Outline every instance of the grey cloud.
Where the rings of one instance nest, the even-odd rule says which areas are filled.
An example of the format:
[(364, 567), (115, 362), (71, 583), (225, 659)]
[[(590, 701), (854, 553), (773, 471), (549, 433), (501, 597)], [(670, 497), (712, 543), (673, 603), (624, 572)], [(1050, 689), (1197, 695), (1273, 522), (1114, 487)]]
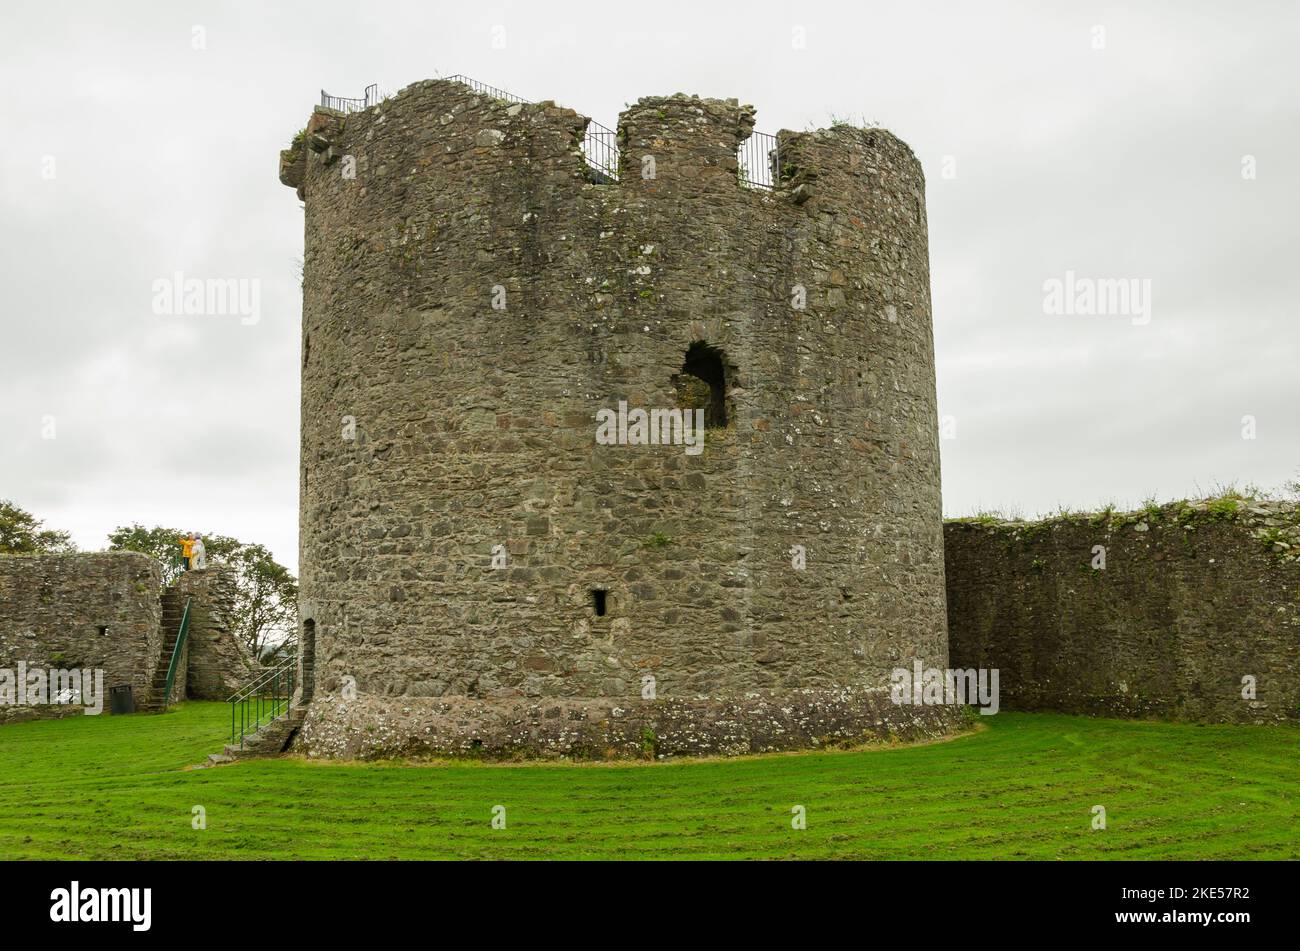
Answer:
[[(943, 442), (945, 508), (956, 515), (984, 505), (1034, 511), (1187, 494), (1221, 479), (1275, 484), (1300, 470), (1300, 417), (1297, 413), (1300, 167), (1300, 71), (1290, 46), (1300, 19), (1294, 4), (1147, 4), (1139, 11), (988, 4), (865, 5), (753, 3), (744, 10), (674, 2), (593, 12), (590, 5), (315, 4), (167, 4), (7, 8), (0, 43), (7, 148), (0, 155), (3, 369), (0, 379), (0, 496), (12, 497), (92, 548), (119, 522), (154, 520), (265, 540), (288, 564), (296, 563), (299, 283), (303, 220), (296, 197), (276, 181), (276, 154), (304, 122), (321, 88), (355, 96), (371, 81), (391, 90), (432, 75), (462, 72), (534, 99), (554, 98), (612, 126), (624, 102), (681, 90), (754, 102), (760, 130), (813, 127), (835, 116), (878, 118), (910, 143), (926, 167), (941, 413), (957, 417), (958, 439)], [(1085, 276), (1150, 278), (1154, 294), (1152, 323), (1136, 328), (1121, 318), (1047, 317), (1041, 285), (1070, 268)], [(263, 320), (254, 328), (230, 318), (161, 318), (150, 311), (150, 282), (179, 270), (190, 276), (259, 279)], [(1258, 417), (1258, 439), (1240, 439), (1240, 416)], [(1095, 21), (1107, 26), (1107, 50), (1089, 48)], [(41, 418), (57, 416), (59, 439), (41, 440)], [(1257, 156), (1258, 179), (1241, 180), (1243, 154)], [(41, 179), (43, 155), (56, 157), (58, 178)], [(192, 26), (206, 29), (207, 50), (191, 49)], [(491, 48), (491, 28), (506, 26), (506, 49)], [(793, 27), (803, 27), (809, 48), (791, 49)], [(942, 178), (945, 155), (956, 156), (957, 179)]]

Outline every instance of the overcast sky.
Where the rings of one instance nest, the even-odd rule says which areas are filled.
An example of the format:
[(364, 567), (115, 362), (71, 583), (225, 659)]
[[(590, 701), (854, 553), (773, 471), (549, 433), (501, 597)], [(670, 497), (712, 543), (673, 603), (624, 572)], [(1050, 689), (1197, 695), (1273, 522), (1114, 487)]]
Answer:
[[(826, 126), (833, 117), (887, 126), (913, 147), (926, 170), (940, 413), (949, 418), (942, 444), (945, 510), (954, 515), (992, 507), (1025, 513), (1182, 497), (1230, 481), (1277, 486), (1300, 471), (1300, 71), (1298, 3), (672, 3), (165, 3), (4, 4), (0, 11), (0, 170), (0, 314), (0, 498), (10, 498), (94, 550), (116, 524), (161, 523), (261, 540), (296, 567), (301, 211), (293, 191), (277, 183), (277, 153), (304, 124), (321, 91), (357, 97), (370, 82), (390, 91), (435, 75), (466, 74), (532, 99), (555, 99), (612, 127), (625, 102), (679, 91), (754, 103), (760, 131)], [(153, 283), (174, 276), (257, 280), (261, 319), (157, 315)], [(1044, 284), (1070, 272), (1083, 279), (1134, 279), (1151, 305), (1114, 316), (1046, 313)]]

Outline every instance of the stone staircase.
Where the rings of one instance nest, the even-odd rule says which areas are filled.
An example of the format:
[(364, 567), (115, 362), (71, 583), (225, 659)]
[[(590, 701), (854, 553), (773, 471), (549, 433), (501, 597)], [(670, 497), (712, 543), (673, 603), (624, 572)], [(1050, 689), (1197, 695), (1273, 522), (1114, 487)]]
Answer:
[(222, 753), (209, 754), (207, 765), (219, 765), (243, 759), (275, 756), (285, 752), (301, 725), (307, 713), (307, 706), (293, 706), (287, 713), (263, 725), (254, 733), (244, 737), (243, 744), (227, 744)]
[[(184, 610), (184, 599), (174, 589), (170, 588), (164, 591), (161, 596), (162, 617), (160, 627), (162, 634), (162, 648), (152, 676), (149, 697), (137, 699), (136, 710), (143, 712), (158, 712), (165, 709), (164, 696), (167, 674), (180, 630), (180, 626)], [(183, 685), (178, 672), (177, 683)]]

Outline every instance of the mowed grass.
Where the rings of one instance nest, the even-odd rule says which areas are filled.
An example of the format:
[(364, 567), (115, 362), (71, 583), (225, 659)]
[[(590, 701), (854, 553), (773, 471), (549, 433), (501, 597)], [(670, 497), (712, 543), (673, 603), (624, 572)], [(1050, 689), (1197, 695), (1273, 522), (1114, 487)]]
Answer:
[[(1297, 800), (1300, 795), (1300, 731), (1284, 727), (1202, 726), (1009, 713), (983, 718), (983, 730), (946, 742), (906, 747), (657, 764), (326, 764), (292, 757), (187, 771), (221, 746), (229, 724), (226, 704), (189, 702), (164, 715), (78, 717), (0, 727), (0, 859), (416, 859), (439, 858), (799, 859), (992, 858), (1029, 859), (1300, 859)], [(1106, 807), (1106, 830), (1091, 829), (1093, 805)], [(806, 808), (807, 829), (792, 829), (792, 806)], [(495, 805), (506, 806), (506, 829), (490, 826)], [(207, 829), (192, 829), (193, 806), (205, 808)]]

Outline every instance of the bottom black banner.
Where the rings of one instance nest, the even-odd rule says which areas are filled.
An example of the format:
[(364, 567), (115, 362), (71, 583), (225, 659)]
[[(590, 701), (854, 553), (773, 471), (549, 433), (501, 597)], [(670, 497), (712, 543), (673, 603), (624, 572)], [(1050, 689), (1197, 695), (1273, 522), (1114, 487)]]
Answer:
[(767, 931), (782, 919), (834, 921), (836, 913), (870, 917), (872, 934), (891, 923), (917, 938), (930, 927), (946, 942), (961, 938), (955, 928), (962, 919), (979, 924), (971, 936), (1038, 934), (1045, 927), (1075, 935), (1102, 932), (1176, 935), (1181, 942), (1195, 932), (1223, 940), (1283, 928), (1294, 912), (1286, 905), (1295, 868), (1284, 863), (810, 863), (752, 864), (678, 863), (669, 868), (657, 863), (576, 863), (542, 868), (533, 863), (41, 863), (0, 864), (5, 921), (19, 933), (43, 929), (83, 939), (107, 936), (127, 940), (176, 935), (225, 922), (247, 937), (290, 929), (296, 937), (374, 937), (376, 929), (400, 923), (418, 930), (433, 919), (447, 925), (487, 913), (494, 927), (531, 937), (556, 917), (626, 925), (645, 916), (665, 922), (681, 915), (709, 919), (735, 937), (753, 926)]

